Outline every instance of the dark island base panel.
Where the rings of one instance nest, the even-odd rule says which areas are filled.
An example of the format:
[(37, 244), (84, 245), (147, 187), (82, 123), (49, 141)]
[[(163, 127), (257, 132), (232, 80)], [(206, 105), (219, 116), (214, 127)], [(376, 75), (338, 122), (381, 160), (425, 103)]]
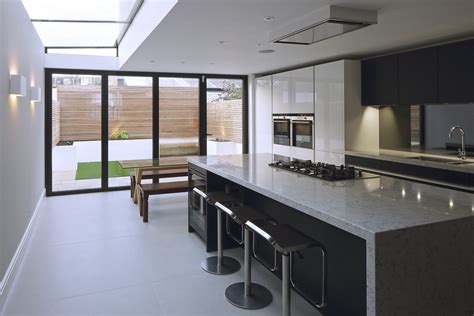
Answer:
[[(366, 315), (367, 306), (366, 297), (366, 242), (362, 239), (287, 206), (246, 188), (234, 184), (233, 191), (238, 192), (244, 201), (254, 207), (261, 210), (280, 223), (287, 223), (309, 236), (322, 243), (327, 248), (328, 272), (327, 304), (325, 308), (318, 310), (325, 315), (349, 315), (353, 316)], [(301, 292), (299, 294), (311, 304), (319, 303), (321, 295), (321, 253), (316, 249), (307, 249), (294, 256), (293, 267), (293, 279)], [(205, 240), (207, 252), (216, 250), (216, 209), (208, 206), (206, 231), (198, 233)], [(272, 247), (265, 241), (259, 238), (256, 242), (256, 247), (259, 255), (270, 265), (273, 261), (274, 252)], [(211, 191), (223, 189), (228, 180), (207, 171), (207, 189)], [(224, 242), (225, 248), (233, 248), (239, 245), (227, 237)], [(279, 269), (273, 274), (281, 279), (281, 255), (277, 255)], [(233, 226), (234, 233), (239, 235), (240, 226)], [(190, 231), (194, 230), (191, 223)]]
[(425, 167), (416, 165), (387, 161), (349, 155), (345, 155), (345, 163), (348, 165), (352, 165), (360, 167), (389, 172), (396, 173), (403, 175), (424, 178), (430, 180), (439, 181), (456, 185), (469, 186), (474, 186), (474, 174), (460, 172), (429, 167)]

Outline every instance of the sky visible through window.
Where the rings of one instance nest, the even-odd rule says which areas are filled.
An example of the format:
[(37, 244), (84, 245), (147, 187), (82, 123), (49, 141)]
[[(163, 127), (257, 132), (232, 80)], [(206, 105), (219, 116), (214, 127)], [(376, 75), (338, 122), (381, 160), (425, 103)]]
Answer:
[(143, 0), (22, 0), (25, 7), (45, 47), (50, 48), (65, 48), (69, 47), (77, 49), (81, 47), (86, 48), (107, 47), (111, 48), (116, 47), (131, 21)]

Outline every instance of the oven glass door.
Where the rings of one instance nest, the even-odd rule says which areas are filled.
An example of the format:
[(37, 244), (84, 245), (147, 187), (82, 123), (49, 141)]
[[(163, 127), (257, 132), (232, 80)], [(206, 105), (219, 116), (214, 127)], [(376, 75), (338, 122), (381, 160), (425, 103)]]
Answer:
[(313, 125), (311, 121), (295, 121), (291, 124), (293, 124), (293, 146), (302, 148), (313, 149)]
[(206, 239), (205, 231), (206, 227), (206, 217), (207, 205), (205, 202), (201, 204), (201, 196), (193, 191), (193, 188), (197, 188), (202, 191), (206, 193), (206, 178), (195, 171), (190, 169), (189, 178), (190, 184), (190, 188), (188, 192), (188, 200), (189, 198), (188, 207), (189, 213), (188, 213), (190, 225), (205, 239)]
[(289, 146), (290, 144), (290, 120), (284, 119), (275, 119), (273, 120), (274, 130), (274, 144), (286, 145)]

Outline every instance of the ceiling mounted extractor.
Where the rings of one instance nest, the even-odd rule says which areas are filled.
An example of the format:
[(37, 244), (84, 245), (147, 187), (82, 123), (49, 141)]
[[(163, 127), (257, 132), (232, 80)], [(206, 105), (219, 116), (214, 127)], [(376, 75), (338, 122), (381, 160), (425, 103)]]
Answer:
[(274, 31), (270, 33), (270, 41), (276, 43), (308, 45), (339, 35), (359, 29), (377, 23), (377, 12), (370, 10), (353, 9), (344, 7), (330, 5), (307, 14), (282, 26)]

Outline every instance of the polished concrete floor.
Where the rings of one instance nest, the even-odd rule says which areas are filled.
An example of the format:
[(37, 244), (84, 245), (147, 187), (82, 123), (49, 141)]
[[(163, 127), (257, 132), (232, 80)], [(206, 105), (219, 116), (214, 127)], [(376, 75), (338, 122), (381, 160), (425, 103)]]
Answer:
[[(128, 191), (44, 198), (30, 242), (2, 314), (3, 316), (20, 315), (253, 315), (281, 315), (281, 282), (253, 260), (253, 280), (267, 287), (275, 297), (273, 303), (264, 309), (252, 311), (238, 309), (226, 302), (224, 293), (226, 286), (243, 279), (243, 270), (228, 276), (216, 276), (205, 273), (200, 267), (200, 262), (210, 254), (205, 253), (204, 243), (196, 234), (187, 232), (187, 194), (181, 193), (150, 198), (150, 223), (142, 223), (135, 205), (131, 202)], [(292, 298), (292, 315), (320, 315), (294, 292)], [(243, 249), (234, 249), (225, 253), (243, 262)]]

